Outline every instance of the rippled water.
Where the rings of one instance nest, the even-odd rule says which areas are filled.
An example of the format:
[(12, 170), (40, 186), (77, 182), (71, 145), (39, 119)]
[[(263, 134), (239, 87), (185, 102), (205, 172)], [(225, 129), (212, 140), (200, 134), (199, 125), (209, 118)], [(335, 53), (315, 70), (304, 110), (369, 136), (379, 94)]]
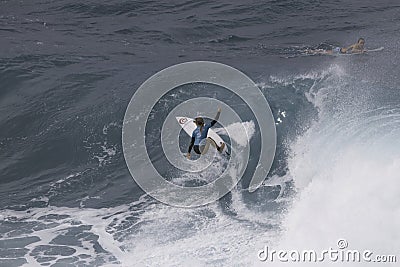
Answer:
[[(257, 251), (265, 246), (307, 249), (334, 246), (338, 238), (346, 238), (352, 248), (367, 248), (378, 253), (395, 254), (400, 242), (396, 227), (400, 224), (398, 176), (400, 165), (399, 53), (400, 6), (398, 1), (252, 1), (245, 3), (226, 1), (94, 1), (78, 2), (68, 1), (0, 1), (0, 266), (7, 266), (151, 266), (253, 266), (258, 264)], [(125, 164), (121, 143), (122, 120), (129, 101), (136, 89), (150, 76), (168, 66), (192, 60), (209, 60), (228, 64), (244, 72), (256, 82), (270, 105), (276, 122), (278, 141), (275, 161), (264, 186), (251, 195), (245, 189), (251, 177), (245, 176), (238, 187), (220, 201), (196, 209), (180, 209), (161, 204), (145, 195), (132, 179)], [(255, 120), (249, 109), (226, 92), (213, 88), (204, 91), (188, 86), (165, 96), (156, 107), (149, 123), (156, 133), (163, 120), (163, 114), (194, 95), (215, 97), (235, 106), (247, 121)], [(385, 47), (383, 51), (362, 55), (337, 57), (323, 56), (302, 56), (303, 49), (325, 43), (348, 46), (360, 37), (365, 37), (367, 48)], [(254, 147), (249, 166), (255, 166), (260, 138), (257, 130), (250, 143)], [(163, 161), (158, 155), (158, 134), (149, 134), (148, 142), (154, 146), (155, 163)], [(165, 170), (178, 181), (194, 178)]]

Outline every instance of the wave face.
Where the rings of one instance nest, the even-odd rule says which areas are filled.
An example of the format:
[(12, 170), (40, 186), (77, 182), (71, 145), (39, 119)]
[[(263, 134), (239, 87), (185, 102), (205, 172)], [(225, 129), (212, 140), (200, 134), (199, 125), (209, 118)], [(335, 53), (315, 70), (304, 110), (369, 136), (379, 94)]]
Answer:
[[(400, 114), (398, 35), (398, 5), (396, 1), (351, 3), (314, 3), (309, 1), (252, 3), (241, 4), (230, 1), (142, 1), (77, 2), (68, 1), (1, 2), (0, 25), (0, 260), (0, 266), (175, 266), (256, 266), (269, 264), (258, 261), (257, 252), (268, 245), (271, 249), (324, 249), (335, 247), (338, 239), (345, 238), (351, 249), (368, 249), (377, 254), (395, 254), (394, 248), (400, 247), (399, 226)], [(275, 162), (262, 187), (251, 194), (246, 189), (251, 177), (251, 169), (256, 167), (261, 137), (254, 115), (244, 102), (224, 89), (202, 84), (182, 86), (165, 95), (153, 109), (147, 125), (146, 145), (156, 168), (176, 184), (197, 185), (210, 182), (224, 169), (225, 161), (217, 162), (212, 168), (198, 176), (177, 171), (166, 164), (159, 139), (165, 116), (179, 104), (193, 97), (212, 97), (225, 102), (241, 115), (251, 136), (249, 170), (235, 189), (215, 203), (192, 209), (175, 208), (159, 203), (145, 194), (134, 182), (125, 164), (121, 142), (122, 121), (129, 101), (135, 91), (148, 77), (168, 66), (191, 60), (211, 60), (228, 64), (244, 72), (255, 81), (270, 104), (276, 124), (278, 140)], [(323, 43), (347, 46), (359, 37), (364, 37), (368, 48), (385, 47), (383, 51), (362, 55), (335, 57), (302, 55), (303, 49)], [(183, 135), (179, 139), (182, 151), (186, 150), (190, 137)], [(246, 143), (246, 134), (239, 133), (232, 137), (237, 143)]]
[[(294, 179), (298, 194), (294, 197), (289, 211), (282, 224), (285, 231), (275, 248), (304, 250), (313, 249), (319, 253), (324, 249), (337, 248), (337, 240), (345, 238), (349, 249), (362, 251), (369, 250), (375, 254), (386, 255), (400, 244), (400, 239), (395, 230), (400, 221), (399, 209), (395, 203), (399, 203), (400, 199), (398, 192), (399, 181), (397, 177), (400, 166), (399, 138), (400, 134), (400, 106), (398, 102), (400, 95), (398, 90), (382, 87), (376, 88), (374, 83), (367, 80), (360, 80), (356, 77), (347, 75), (341, 67), (335, 65), (319, 86), (318, 92), (309, 94), (309, 98), (319, 110), (318, 119), (301, 135), (292, 143), (288, 166), (289, 172)], [(328, 265), (324, 262), (322, 266)]]

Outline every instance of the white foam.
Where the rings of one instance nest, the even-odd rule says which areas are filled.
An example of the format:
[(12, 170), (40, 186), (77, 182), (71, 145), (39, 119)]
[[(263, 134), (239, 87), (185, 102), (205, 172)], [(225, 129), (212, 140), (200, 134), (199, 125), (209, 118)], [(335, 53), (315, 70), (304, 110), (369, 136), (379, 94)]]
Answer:
[[(352, 114), (353, 106), (345, 107), (332, 117), (332, 110), (326, 108), (325, 99), (314, 103), (320, 108), (320, 117), (291, 147), (291, 157), (289, 161), (289, 172), (294, 179), (298, 194), (284, 221), (285, 233), (282, 237), (281, 241), (275, 244), (275, 249), (314, 249), (321, 251), (330, 247), (338, 248), (336, 243), (339, 238), (345, 238), (349, 244), (349, 249), (370, 250), (376, 254), (391, 255), (396, 254), (395, 248), (400, 247), (400, 236), (397, 232), (400, 224), (400, 182), (399, 178), (400, 168), (400, 120), (394, 120), (393, 113), (400, 114), (400, 110), (390, 112), (382, 108), (372, 111), (363, 112), (360, 107), (357, 113)], [(314, 100), (319, 98), (319, 93), (328, 94), (322, 85)], [(331, 89), (340, 90), (340, 84), (331, 85)], [(354, 263), (350, 263), (345, 266), (361, 266)], [(369, 262), (367, 266), (376, 266)], [(329, 92), (331, 97), (336, 92)], [(395, 266), (389, 263), (384, 266)], [(329, 265), (326, 261), (322, 266)]]
[[(251, 138), (254, 136), (255, 132), (255, 125), (253, 121), (248, 121), (246, 122), (242, 122), (234, 123), (229, 125), (224, 128), (216, 128), (215, 131), (216, 133), (226, 135), (229, 133), (229, 137), (239, 145), (242, 146), (246, 146)], [(242, 131), (243, 127), (245, 130), (245, 132)]]

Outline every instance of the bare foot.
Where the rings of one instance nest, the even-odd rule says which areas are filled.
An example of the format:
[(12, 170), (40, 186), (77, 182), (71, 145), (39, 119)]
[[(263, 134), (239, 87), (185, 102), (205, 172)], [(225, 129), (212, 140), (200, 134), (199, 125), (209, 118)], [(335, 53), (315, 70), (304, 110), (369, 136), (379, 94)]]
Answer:
[(220, 145), (217, 150), (220, 152), (218, 153), (222, 153), (224, 149), (225, 145), (225, 143), (221, 142)]

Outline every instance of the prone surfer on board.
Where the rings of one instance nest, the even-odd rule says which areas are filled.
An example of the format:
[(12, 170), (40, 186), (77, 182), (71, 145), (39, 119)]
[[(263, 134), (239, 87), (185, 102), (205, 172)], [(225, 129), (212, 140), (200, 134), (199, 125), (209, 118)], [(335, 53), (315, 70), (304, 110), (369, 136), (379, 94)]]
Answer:
[(330, 49), (307, 49), (306, 52), (308, 54), (323, 54), (327, 55), (340, 54), (344, 54), (349, 53), (347, 54), (358, 53), (362, 53), (367, 51), (364, 47), (365, 43), (365, 39), (363, 38), (359, 38), (357, 42), (357, 43), (354, 44), (346, 48), (347, 47), (334, 47)]
[(207, 136), (209, 130), (218, 120), (221, 112), (221, 108), (218, 108), (218, 110), (214, 120), (211, 121), (211, 123), (207, 124), (204, 123), (204, 119), (201, 117), (197, 117), (193, 122), (196, 124), (197, 128), (193, 131), (192, 136), (191, 142), (187, 154), (187, 158), (190, 160), (192, 147), (197, 154), (206, 154), (209, 148), (210, 144), (218, 150), (221, 154), (225, 146), (225, 144), (221, 142), (220, 146), (217, 145), (215, 141), (211, 138)]

